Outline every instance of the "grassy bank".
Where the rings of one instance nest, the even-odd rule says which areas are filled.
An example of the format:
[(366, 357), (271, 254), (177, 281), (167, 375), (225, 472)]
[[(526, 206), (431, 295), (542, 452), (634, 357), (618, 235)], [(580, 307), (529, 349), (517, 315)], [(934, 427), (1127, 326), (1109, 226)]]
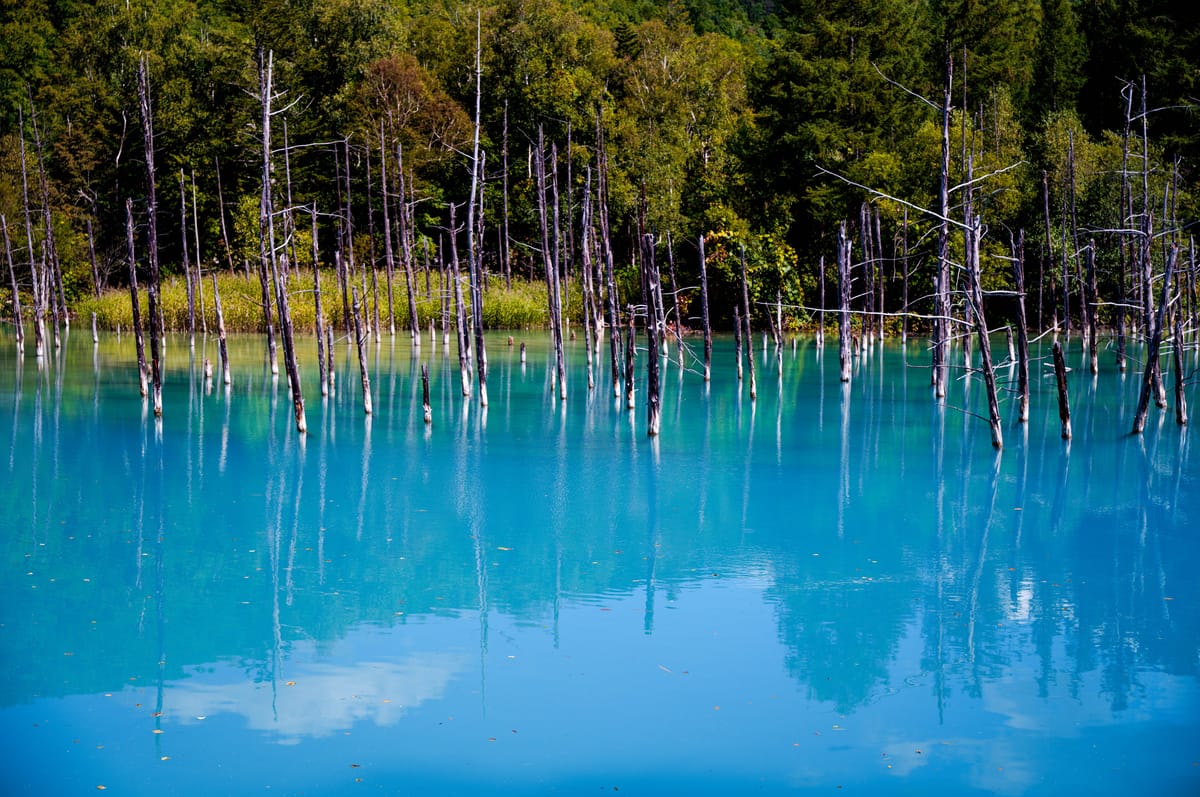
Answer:
[[(511, 288), (506, 288), (503, 279), (493, 276), (484, 294), (483, 319), (485, 326), (492, 329), (515, 329), (545, 327), (548, 323), (546, 287), (543, 283), (514, 279)], [(217, 276), (226, 328), (230, 332), (264, 332), (261, 288), (257, 276), (248, 278), (242, 273), (221, 272)], [(98, 298), (87, 297), (73, 304), (72, 313), (77, 323), (90, 323), (91, 313), (96, 313), (98, 326), (103, 329), (129, 328), (133, 325), (130, 297), (127, 289), (113, 289)], [(289, 301), (295, 328), (299, 331), (310, 331), (316, 326), (312, 272), (293, 273), (288, 285)], [(188, 322), (187, 286), (183, 277), (172, 277), (163, 283), (162, 294), (163, 316), (169, 331), (186, 331)], [(431, 319), (441, 319), (442, 288), (440, 274), (431, 273), (427, 295), (424, 275), (418, 275), (414, 289), (418, 320), (426, 328)], [(321, 272), (322, 308), (326, 318), (340, 324), (343, 310), (342, 298), (333, 272)], [(396, 274), (392, 290), (396, 329), (407, 329), (409, 322), (408, 300), (403, 275)], [(216, 327), (211, 276), (204, 283), (204, 317), (210, 330)], [(385, 277), (380, 273), (378, 297), (380, 323), (386, 329), (390, 324)], [(567, 314), (573, 319), (580, 314), (581, 303), (577, 286), (571, 292)], [(374, 293), (368, 280), (366, 310), (374, 317)], [(201, 328), (200, 301), (196, 298), (197, 328)], [(140, 299), (144, 314), (148, 302), (143, 288)], [(464, 283), (464, 299), (469, 307), (469, 293)], [(447, 287), (453, 291), (453, 282), (448, 280)]]

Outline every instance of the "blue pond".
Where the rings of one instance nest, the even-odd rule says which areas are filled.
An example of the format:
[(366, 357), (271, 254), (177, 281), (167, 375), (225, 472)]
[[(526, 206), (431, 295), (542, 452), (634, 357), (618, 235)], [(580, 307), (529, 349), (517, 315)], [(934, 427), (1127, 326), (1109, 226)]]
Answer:
[[(526, 332), (527, 365), (503, 336), (490, 336), (489, 408), (460, 394), (455, 353), (427, 340), (415, 356), (406, 336), (369, 345), (374, 416), (365, 418), (354, 354), (339, 343), (337, 393), (319, 396), (313, 339), (300, 339), (309, 435), (295, 433), (285, 378), (268, 373), (261, 337), (232, 338), (233, 387), (204, 383), (202, 361), (217, 358), (216, 339), (168, 340), (163, 418), (157, 422), (138, 395), (133, 339), (106, 335), (97, 347), (77, 329), (43, 368), (0, 339), (0, 584), (0, 776), (5, 794), (237, 795), (250, 794), (631, 794), (1192, 795), (1200, 793), (1200, 488), (1191, 434), (1155, 407), (1143, 436), (1129, 437), (1139, 376), (1119, 374), (1109, 353), (1093, 378), (1074, 340), (1068, 353), (1075, 439), (1062, 442), (1046, 342), (1038, 344), (1030, 423), (1020, 425), (1006, 397), (1003, 452), (990, 446), (982, 382), (957, 378), (943, 407), (932, 402), (924, 344), (887, 342), (858, 358), (850, 387), (839, 384), (836, 343), (820, 351), (809, 338), (776, 352), (756, 345), (757, 401), (734, 375), (732, 340), (717, 340), (712, 383), (671, 360), (664, 373), (662, 436), (647, 439), (643, 383), (632, 415), (612, 393), (605, 359), (589, 392), (582, 339), (570, 344), (567, 401), (550, 393), (547, 336)], [(419, 362), (431, 366), (433, 424), (422, 423)]]

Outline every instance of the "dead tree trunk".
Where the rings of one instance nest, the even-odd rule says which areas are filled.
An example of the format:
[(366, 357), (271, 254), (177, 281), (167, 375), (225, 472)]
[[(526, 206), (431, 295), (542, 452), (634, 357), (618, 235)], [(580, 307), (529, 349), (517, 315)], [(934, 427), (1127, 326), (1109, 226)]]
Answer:
[(952, 56), (946, 55), (946, 71), (943, 89), (941, 144), (941, 161), (938, 190), (939, 212), (938, 257), (938, 268), (935, 291), (935, 311), (932, 376), (935, 398), (940, 399), (945, 397), (949, 348), (951, 306), (950, 297), (949, 230), (950, 223), (949, 194), (950, 154), (949, 136), (953, 66)]
[(322, 306), (319, 266), (318, 232), (316, 207), (315, 202), (311, 209), (311, 221), (312, 231), (311, 236), (314, 301), (314, 315), (320, 388), (321, 396), (328, 395), (326, 367), (324, 348), (325, 328), (325, 321)]
[(488, 404), (487, 383), (487, 357), (484, 342), (482, 315), (483, 293), (482, 289), (483, 271), (481, 250), (482, 234), (477, 238), (476, 219), (482, 227), (482, 208), (477, 208), (477, 201), (482, 203), (482, 191), (480, 182), (484, 175), (480, 149), (481, 99), (482, 94), (481, 83), (482, 76), (481, 55), (481, 12), (477, 11), (477, 28), (475, 60), (475, 111), (473, 131), (472, 172), (468, 206), (468, 246), (472, 325), (474, 333), (476, 352), (476, 369), (479, 382), (480, 405), (485, 408)]
[(839, 301), (839, 350), (840, 380), (845, 383), (850, 382), (852, 352), (850, 308), (850, 244), (847, 234), (846, 225), (843, 221), (839, 228), (837, 248)]
[(581, 221), (581, 257), (582, 261), (581, 290), (583, 297), (583, 313), (585, 338), (587, 383), (589, 391), (594, 390), (594, 378), (593, 363), (595, 335), (595, 326), (593, 281), (592, 238), (592, 174), (590, 163), (586, 170), (585, 185)]
[(89, 256), (92, 273), (94, 294), (94, 298), (100, 298), (101, 294), (100, 278), (95, 248), (95, 243), (93, 231), (93, 219), (89, 216), (86, 221), (86, 225), (88, 240)]
[(1086, 312), (1089, 362), (1090, 372), (1094, 374), (1098, 373), (1098, 291), (1095, 259), (1096, 253), (1095, 239), (1091, 239), (1086, 252)]
[[(552, 321), (554, 326), (555, 360), (560, 399), (565, 401), (567, 394), (564, 348), (564, 334), (563, 295), (564, 270), (562, 262), (562, 242), (560, 218), (558, 163), (559, 159), (556, 144), (551, 143), (551, 161), (552, 171), (550, 178), (552, 193), (552, 214), (553, 266), (552, 299), (554, 306)], [(539, 143), (541, 143), (541, 129), (539, 125)]]
[(42, 201), (42, 216), (44, 232), (43, 244), (44, 254), (48, 259), (48, 275), (51, 281), (51, 302), (55, 305), (53, 313), (55, 348), (61, 348), (60, 323), (70, 328), (61, 269), (53, 227), (48, 182), (45, 168), (43, 146), (37, 122), (36, 109), (30, 96), (31, 126), (34, 137), (35, 149), (38, 166), (40, 192)]
[(365, 335), (360, 316), (360, 303), (357, 289), (352, 286), (352, 314), (356, 347), (360, 369), (360, 374), (363, 392), (363, 403), (364, 413), (370, 417), (373, 411), (369, 372), (365, 347)]
[(460, 374), (462, 396), (471, 396), (471, 381), (469, 361), (469, 338), (466, 331), (465, 310), (458, 260), (456, 215), (455, 204), (450, 204), (450, 231), (451, 269), (454, 288), (456, 337)]
[(141, 112), (147, 176), (147, 253), (150, 272), (150, 282), (148, 291), (151, 332), (151, 356), (152, 402), (154, 414), (159, 417), (162, 413), (162, 368), (160, 348), (163, 340), (162, 318), (159, 306), (160, 274), (158, 255), (157, 216), (154, 157), (153, 126), (147, 60), (144, 55), (139, 64), (139, 103)]
[(29, 266), (31, 277), (32, 311), (35, 345), (35, 357), (41, 360), (45, 355), (45, 294), (42, 271), (35, 256), (32, 220), (32, 207), (29, 199), (27, 159), (25, 149), (23, 112), (18, 107), (19, 121), (19, 155), (21, 163), (22, 194), (23, 210)]
[(6, 218), (0, 213), (0, 225), (3, 229), (3, 233), (6, 258), (10, 277), (11, 297), (16, 338), (16, 344), (18, 356), (23, 355), (24, 343), (24, 332), (23, 317), (9, 234)]
[(422, 362), (421, 369), (423, 404), (423, 419), (425, 424), (428, 425), (432, 423), (432, 412), (430, 400), (430, 389), (428, 371), (427, 365)]
[(203, 283), (202, 260), (200, 250), (200, 235), (199, 231), (197, 194), (194, 169), (191, 174), (192, 204), (193, 227), (195, 250), (195, 283), (199, 308), (199, 313), (202, 333), (207, 335), (208, 330), (206, 316), (206, 309)]
[(541, 243), (541, 253), (547, 289), (548, 312), (555, 355), (555, 379), (561, 399), (566, 399), (566, 390), (562, 344), (562, 329), (559, 317), (561, 306), (558, 300), (558, 267), (554, 254), (557, 250), (557, 240), (552, 243), (546, 198), (547, 182), (544, 160), (545, 155), (542, 129), (539, 125), (537, 148), (535, 162), (535, 175)]
[[(653, 438), (659, 434), (661, 422), (661, 402), (659, 378), (660, 333), (659, 324), (648, 318), (646, 328), (648, 349), (647, 362), (647, 435)], [(642, 256), (643, 282), (652, 298), (657, 294), (660, 279), (655, 259), (653, 234), (643, 234), (642, 239)]]
[(1165, 313), (1170, 302), (1171, 285), (1177, 254), (1177, 246), (1172, 245), (1168, 252), (1163, 282), (1162, 296), (1156, 315), (1152, 318), (1149, 340), (1147, 344), (1146, 362), (1142, 386), (1131, 434), (1141, 434), (1144, 428), (1151, 393), (1155, 387), (1156, 375), (1160, 374), (1159, 367), (1159, 350), (1161, 345)]
[[(270, 265), (284, 351), (285, 367), (291, 391), (296, 429), (301, 434), (306, 434), (306, 421), (302, 389), (298, 372), (292, 324), (285, 280), (281, 277), (274, 230), (274, 206), (271, 188), (271, 105), (273, 98), (273, 51), (268, 51), (264, 65), (261, 61), (260, 82), (262, 114), (261, 130), (262, 160), (260, 207), (260, 245), (266, 257), (260, 266), (260, 274), (265, 273), (267, 260)], [(270, 330), (269, 301), (265, 301), (264, 306), (267, 311), (267, 323)], [(278, 371), (272, 347), (272, 374)], [(283, 272), (287, 272), (286, 253)]]
[(509, 188), (508, 181), (509, 177), (508, 156), (508, 101), (506, 97), (504, 107), (502, 142), (503, 220), (503, 227), (502, 244), (500, 252), (506, 288), (511, 290), (511, 262), (509, 224)]
[(333, 395), (336, 390), (335, 347), (334, 330), (334, 326), (331, 322), (325, 325), (326, 343), (326, 350), (327, 364), (326, 371), (328, 382), (329, 395)]
[(972, 219), (968, 234), (968, 251), (971, 282), (971, 291), (975, 329), (981, 353), (981, 363), (985, 384), (988, 403), (992, 446), (998, 449), (1003, 447), (1003, 440), (996, 385), (982, 292), (979, 256), (979, 241), (981, 234), (981, 218), (977, 215)]
[(903, 214), (902, 241), (902, 309), (901, 340), (902, 344), (907, 344), (909, 324), (909, 260), (908, 235), (908, 209), (904, 208)]
[(1188, 424), (1188, 411), (1186, 398), (1184, 390), (1185, 382), (1185, 376), (1183, 362), (1183, 335), (1180, 319), (1183, 314), (1183, 307), (1178, 307), (1174, 314), (1174, 328), (1173, 357), (1175, 377), (1175, 383), (1174, 387), (1177, 423), (1182, 426)]
[(261, 304), (267, 338), (269, 366), (272, 374), (277, 376), (278, 370), (277, 349), (273, 319), (268, 275), (267, 270), (267, 246), (260, 233), (260, 254), (258, 271), (261, 293)]
[(181, 239), (182, 265), (185, 273), (188, 315), (188, 331), (191, 345), (194, 349), (196, 322), (195, 309), (195, 287), (190, 262), (188, 243), (188, 220), (185, 181), (182, 167), (179, 172), (180, 197), (181, 201)]
[[(420, 333), (415, 294), (413, 263), (413, 254), (409, 242), (412, 237), (410, 212), (406, 197), (407, 188), (404, 176), (403, 155), (402, 147), (397, 144), (397, 171), (399, 182), (399, 191), (397, 209), (397, 223), (400, 242), (400, 254), (405, 276), (409, 318), (410, 333), (414, 346), (419, 346)], [(452, 238), (457, 235), (452, 221)], [(443, 279), (443, 292), (447, 288)], [(447, 329), (444, 324), (443, 331)]]
[(610, 336), (610, 354), (613, 397), (618, 398), (620, 394), (620, 330), (618, 314), (618, 299), (614, 274), (614, 267), (611, 243), (608, 210), (608, 164), (604, 137), (599, 112), (596, 114), (596, 129), (598, 169), (598, 195), (600, 230), (602, 249), (605, 266), (606, 309), (608, 314), (607, 324), (612, 332)]
[(750, 305), (748, 289), (748, 281), (745, 260), (745, 248), (742, 244), (740, 254), (740, 265), (745, 334), (747, 344), (746, 348), (749, 379), (749, 389), (751, 401), (755, 400), (757, 395), (754, 360)]
[[(387, 156), (382, 119), (379, 135), (380, 155), (381, 187), (384, 233), (386, 285), (390, 336), (395, 337), (395, 318), (393, 296), (393, 283), (395, 267), (391, 220), (389, 210), (390, 203), (386, 161)], [(419, 331), (413, 321), (412, 334), (414, 340), (419, 340)]]
[(1029, 413), (1029, 397), (1030, 393), (1029, 372), (1028, 335), (1025, 301), (1026, 297), (1024, 266), (1024, 229), (1019, 232), (1013, 253), (1014, 282), (1017, 294), (1017, 336), (1018, 382), (1018, 421), (1023, 423), (1028, 421)]
[(734, 311), (734, 343), (737, 381), (741, 382), (744, 379), (742, 353), (742, 333), (743, 325), (740, 310), (735, 304)]
[(702, 322), (704, 338), (704, 379), (706, 383), (711, 381), (712, 333), (709, 309), (707, 270), (705, 251), (705, 234), (700, 234), (699, 239), (701, 305)]
[(216, 274), (212, 274), (214, 305), (217, 325), (223, 384), (227, 386), (231, 384), (231, 372), (227, 348), (226, 331)]
[(624, 378), (627, 409), (635, 409), (634, 356), (635, 332), (634, 309), (632, 305), (627, 305), (627, 312), (628, 323), (624, 351), (625, 357)]
[(148, 394), (148, 371), (145, 353), (144, 340), (137, 280), (133, 213), (132, 208), (132, 200), (126, 198), (126, 221), (127, 255), (129, 267), (129, 281), (131, 300), (132, 321), (135, 338), (139, 378), (139, 393), (144, 399)]
[(1062, 439), (1071, 440), (1072, 433), (1066, 374), (1066, 367), (1060, 342), (1056, 340), (1053, 344), (1052, 349), (1054, 368), (1057, 388)]

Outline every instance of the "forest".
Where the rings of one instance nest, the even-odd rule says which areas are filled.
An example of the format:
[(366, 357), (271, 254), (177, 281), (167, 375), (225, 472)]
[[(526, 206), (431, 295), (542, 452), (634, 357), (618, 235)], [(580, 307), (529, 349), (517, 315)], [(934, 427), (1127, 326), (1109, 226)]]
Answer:
[[(1015, 318), (1014, 244), (1023, 233), (1028, 327), (1123, 325), (1126, 305), (1140, 313), (1153, 278), (1178, 246), (1181, 304), (1195, 316), (1194, 265), (1187, 254), (1200, 142), (1194, 107), (1200, 57), (1200, 8), (1161, 0), (874, 0), (847, 2), (743, 0), (484, 0), (267, 0), (263, 2), (5, 0), (0, 11), (0, 204), (9, 256), (0, 314), (11, 321), (20, 304), (57, 316), (105, 308), (99, 295), (119, 287), (128, 314), (130, 279), (187, 279), (189, 300), (218, 272), (254, 275), (277, 249), (300, 267), (358, 268), (360, 290), (373, 293), (377, 328), (384, 269), (392, 329), (445, 312), (428, 286), (444, 284), (447, 259), (469, 259), (485, 292), (516, 310), (480, 318), (482, 327), (547, 324), (546, 299), (511, 298), (524, 288), (563, 292), (572, 319), (608, 287), (600, 265), (607, 249), (619, 304), (638, 303), (643, 234), (670, 273), (667, 303), (683, 327), (699, 327), (699, 238), (705, 239), (712, 324), (728, 329), (743, 300), (739, 266), (747, 273), (747, 306), (756, 324), (781, 331), (811, 325), (838, 304), (839, 231), (844, 221), (852, 307), (889, 324), (928, 332), (943, 293), (957, 314), (970, 315), (970, 292), (938, 291), (939, 262), (967, 263), (975, 217), (981, 292), (992, 325)], [(298, 327), (310, 327), (314, 312), (298, 287)], [(182, 308), (165, 323), (182, 327)]]

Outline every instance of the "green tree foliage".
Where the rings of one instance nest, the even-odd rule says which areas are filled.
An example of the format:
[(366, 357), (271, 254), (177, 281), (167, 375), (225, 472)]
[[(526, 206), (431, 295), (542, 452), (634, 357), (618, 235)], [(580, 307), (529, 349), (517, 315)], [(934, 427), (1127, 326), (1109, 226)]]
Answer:
[[(418, 196), (416, 233), (437, 242), (448, 204), (466, 199), (474, 118), (476, 23), (482, 36), (481, 142), (485, 155), (485, 259), (492, 263), (504, 202), (501, 159), (507, 118), (508, 199), (512, 244), (526, 271), (538, 236), (531, 160), (539, 126), (558, 148), (561, 218), (578, 242), (586, 169), (597, 169), (596, 119), (601, 118), (609, 160), (609, 205), (618, 269), (631, 270), (640, 213), (661, 240), (673, 235), (681, 283), (694, 284), (697, 260), (684, 242), (713, 233), (714, 304), (720, 317), (732, 306), (729, 253), (745, 248), (756, 302), (814, 303), (820, 255), (832, 266), (832, 235), (843, 218), (855, 228), (867, 186), (908, 203), (875, 197), (886, 257), (899, 248), (906, 217), (914, 295), (927, 296), (929, 262), (941, 153), (940, 104), (947, 59), (954, 59), (950, 184), (991, 173), (970, 196), (990, 231), (984, 255), (1005, 255), (1005, 229), (1026, 228), (1031, 245), (1042, 244), (1041, 172), (1048, 171), (1056, 231), (1065, 205), (1067, 139), (1074, 143), (1075, 208), (1082, 227), (1115, 227), (1125, 109), (1121, 87), (1146, 83), (1153, 202), (1160, 206), (1170, 184), (1181, 216), (1191, 210), (1200, 140), (1193, 100), (1200, 94), (1200, 11), (1169, 0), (777, 0), (405, 0), (99, 0), (89, 3), (0, 0), (0, 210), (23, 239), (17, 119), (38, 112), (55, 234), (72, 291), (84, 291), (90, 271), (84, 229), (93, 221), (101, 271), (123, 278), (125, 197), (143, 224), (146, 174), (135, 80), (137, 60), (148, 58), (155, 118), (162, 258), (167, 274), (180, 272), (179, 170), (190, 202), (193, 176), (205, 267), (224, 254), (221, 218), (253, 257), (261, 163), (257, 58), (271, 51), (275, 65), (275, 189), (282, 198), (284, 126), (293, 198), (319, 207), (321, 246), (332, 246), (348, 144), (355, 237), (367, 235), (367, 146), (378, 213), (378, 136), (383, 123), (391, 163), (400, 144)], [(998, 286), (1007, 278), (1004, 260), (985, 256), (985, 279)], [(18, 268), (28, 281), (27, 248), (19, 247)], [(964, 214), (962, 189), (951, 199), (954, 217)], [(34, 180), (33, 214), (39, 218), (42, 198)], [(1141, 169), (1141, 142), (1134, 136), (1134, 169)]]

